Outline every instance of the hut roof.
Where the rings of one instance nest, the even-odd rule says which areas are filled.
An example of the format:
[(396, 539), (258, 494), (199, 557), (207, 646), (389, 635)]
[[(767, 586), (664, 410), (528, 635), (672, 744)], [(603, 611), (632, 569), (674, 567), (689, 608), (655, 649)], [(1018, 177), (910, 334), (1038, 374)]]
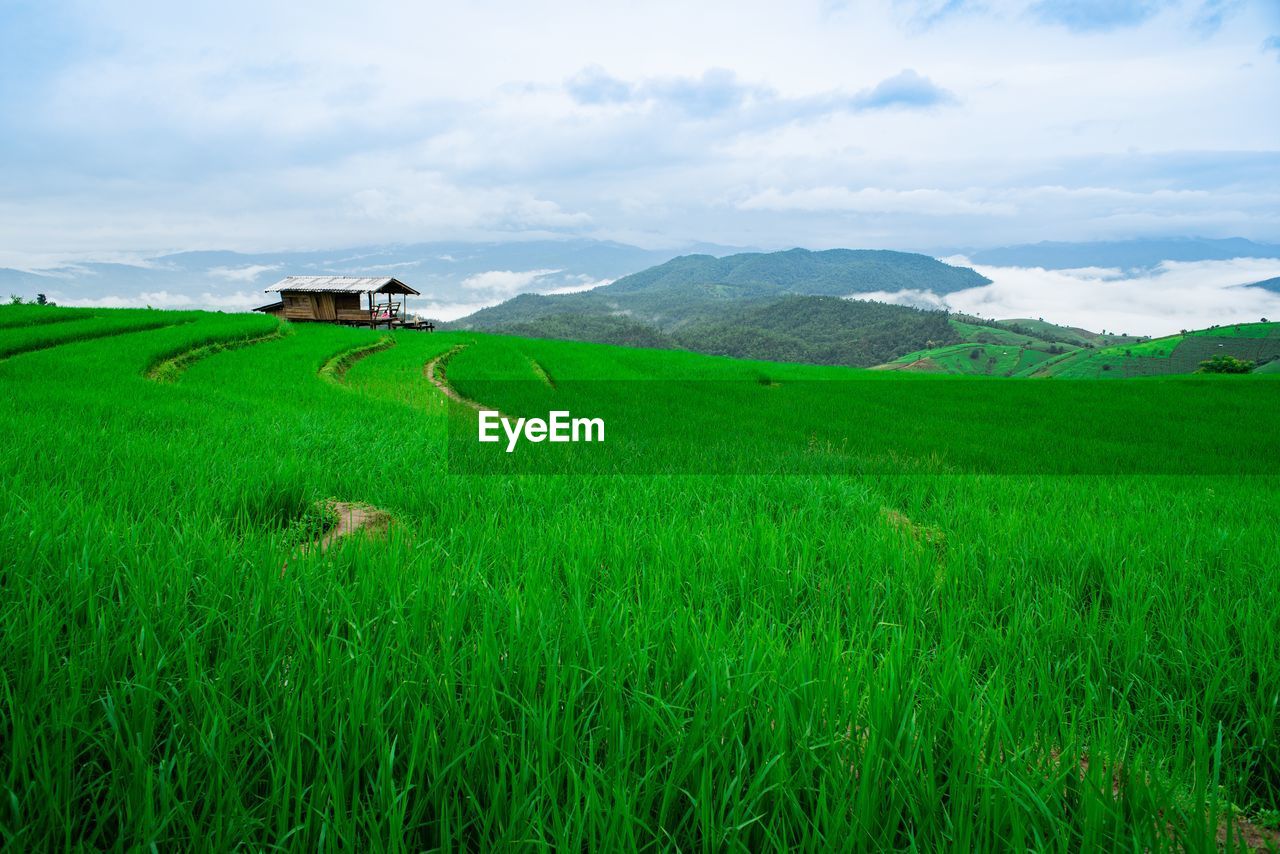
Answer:
[(288, 276), (264, 290), (268, 292), (278, 292), (291, 291), (311, 293), (362, 293), (369, 292), (419, 295), (419, 292), (393, 277), (318, 276)]
[(251, 309), (256, 312), (263, 312), (283, 308), (283, 301), (280, 300), (275, 302), (270, 303)]

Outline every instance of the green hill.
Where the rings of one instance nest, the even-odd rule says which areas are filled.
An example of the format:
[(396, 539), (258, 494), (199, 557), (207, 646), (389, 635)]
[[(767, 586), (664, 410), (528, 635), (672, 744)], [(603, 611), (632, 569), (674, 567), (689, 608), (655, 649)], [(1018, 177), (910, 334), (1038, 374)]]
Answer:
[(797, 249), (774, 253), (745, 253), (719, 258), (707, 255), (683, 256), (588, 292), (560, 295), (521, 295), (499, 305), (481, 310), (449, 325), (452, 329), (502, 331), (516, 324), (537, 323), (556, 315), (605, 315), (626, 317), (668, 333), (696, 323), (716, 322), (725, 318), (725, 311), (790, 295), (839, 297), (879, 291), (920, 290), (947, 293), (988, 284), (989, 280), (970, 269), (951, 266), (924, 255), (889, 251), (840, 249), (817, 252)]
[(1021, 346), (965, 342), (943, 347), (914, 352), (876, 367), (880, 370), (898, 370), (914, 372), (1012, 377), (1023, 375), (1056, 356), (1047, 346)]
[(709, 354), (828, 365), (871, 366), (896, 357), (905, 351), (959, 341), (945, 314), (883, 303), (818, 296), (791, 296), (772, 303), (748, 308), (722, 320), (692, 325), (676, 334), (676, 340), (687, 349)]
[(1050, 366), (1072, 363), (1086, 354), (1113, 345), (1134, 345), (1149, 340), (1141, 337), (1092, 332), (1086, 329), (1055, 324), (1039, 319), (1015, 319), (994, 321), (963, 315), (953, 315), (949, 321), (962, 343), (912, 352), (877, 367), (882, 370), (902, 370), (914, 372), (1013, 377), (1044, 374)]
[[(1038, 321), (999, 321), (999, 328), (965, 322), (954, 317), (950, 320), (964, 343), (910, 352), (882, 365), (877, 369), (930, 373), (971, 374), (1012, 377), (1115, 378), (1196, 373), (1202, 361), (1222, 354), (1255, 362), (1263, 373), (1276, 370), (1265, 366), (1280, 358), (1280, 323), (1258, 323), (1221, 326), (1153, 339), (1141, 339), (1104, 335)], [(1108, 345), (1068, 343), (1064, 340), (1102, 342), (1120, 340)], [(1036, 339), (1028, 333), (1034, 331), (1048, 337)]]
[(973, 317), (952, 315), (949, 322), (958, 339), (953, 343), (910, 352), (877, 367), (882, 370), (1009, 377), (1023, 375), (1045, 362), (1076, 350), (1082, 345), (1074, 342), (1084, 340), (1082, 334), (1093, 335), (1085, 330), (1073, 330), (1040, 321), (988, 321)]
[(1023, 333), (1015, 332), (993, 323), (974, 323), (971, 319), (953, 315), (950, 323), (962, 341), (977, 344), (1024, 346), (1029, 344), (1042, 342), (1041, 338)]
[(1117, 378), (1195, 373), (1202, 361), (1221, 355), (1227, 355), (1264, 365), (1280, 358), (1280, 323), (1252, 323), (1207, 328), (1132, 344), (1117, 345), (1095, 350), (1081, 350), (1047, 362), (1030, 375), (1068, 378)]
[(500, 327), (503, 334), (559, 340), (571, 340), (633, 347), (668, 348), (678, 346), (673, 338), (652, 326), (634, 321), (622, 316), (567, 313), (543, 316), (536, 321), (516, 322)]
[(962, 341), (945, 314), (883, 303), (820, 296), (788, 296), (778, 300), (748, 300), (722, 308), (708, 319), (695, 320), (670, 333), (621, 315), (561, 314), (543, 316), (535, 321), (512, 323), (497, 328), (503, 334), (651, 348), (680, 348), (700, 353), (786, 362), (867, 367), (892, 359), (907, 351)]
[(816, 252), (802, 249), (771, 253), (745, 253), (719, 258), (707, 255), (683, 256), (649, 269), (620, 279), (607, 288), (615, 294), (676, 288), (712, 282), (741, 287), (764, 287), (780, 292), (813, 295), (845, 296), (857, 293), (911, 289), (947, 293), (988, 284), (990, 280), (970, 269), (951, 266), (925, 255), (892, 251), (836, 249)]
[(995, 321), (1004, 328), (1045, 340), (1067, 343), (1080, 347), (1097, 347), (1136, 342), (1142, 340), (1145, 336), (1132, 336), (1120, 334), (1097, 333), (1086, 329), (1055, 324), (1039, 319), (1019, 318)]
[(989, 280), (972, 270), (951, 266), (924, 255), (876, 250), (831, 250), (820, 252), (796, 249), (784, 252), (740, 254), (719, 258), (708, 255), (683, 256), (588, 292), (560, 295), (523, 294), (446, 326), (458, 330), (477, 330), (525, 336), (654, 347), (678, 346), (700, 352), (785, 361), (870, 366), (913, 350), (965, 340), (965, 335), (948, 326), (944, 315), (906, 307), (845, 300), (845, 296), (876, 291), (923, 290), (945, 293), (986, 284)]

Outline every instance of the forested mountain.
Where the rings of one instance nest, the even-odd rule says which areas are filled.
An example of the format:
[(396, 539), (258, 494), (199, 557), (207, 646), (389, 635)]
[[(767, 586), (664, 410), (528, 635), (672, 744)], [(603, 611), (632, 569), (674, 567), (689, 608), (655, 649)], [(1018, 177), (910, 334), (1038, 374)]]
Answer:
[(672, 289), (714, 283), (752, 290), (809, 295), (845, 296), (860, 293), (914, 289), (946, 293), (987, 284), (991, 281), (970, 269), (952, 266), (925, 255), (892, 251), (835, 249), (817, 252), (801, 249), (771, 253), (744, 253), (718, 258), (708, 255), (683, 256), (620, 279), (606, 289), (615, 294)]
[(748, 308), (722, 320), (692, 325), (675, 334), (676, 340), (687, 349), (711, 354), (817, 364), (873, 366), (914, 350), (945, 345), (960, 340), (944, 313), (874, 302), (819, 296), (789, 296), (772, 303)]
[(669, 333), (625, 317), (583, 314), (546, 315), (533, 322), (503, 324), (490, 330), (527, 337), (579, 340), (627, 346), (685, 349), (702, 353), (766, 360), (866, 367), (888, 361), (911, 351), (946, 345), (961, 340), (946, 314), (881, 303), (820, 296), (789, 296), (776, 300), (752, 300), (728, 309), (715, 319), (695, 322)]
[(506, 324), (491, 331), (524, 337), (583, 341), (624, 346), (655, 348), (671, 348), (679, 346), (671, 336), (651, 326), (621, 317), (606, 315), (572, 314), (559, 314), (541, 317), (536, 321)]
[(843, 296), (882, 291), (929, 290), (940, 294), (988, 284), (989, 280), (970, 269), (951, 266), (924, 255), (878, 250), (831, 250), (819, 252), (797, 249), (774, 253), (745, 253), (719, 258), (708, 255), (683, 256), (587, 292), (549, 296), (525, 294), (501, 304), (477, 312), (450, 325), (454, 328), (491, 330), (532, 323), (557, 315), (620, 315), (670, 333), (687, 326), (724, 320), (728, 313), (753, 303), (762, 304), (786, 295)]
[(520, 335), (650, 347), (677, 347), (706, 353), (771, 360), (862, 366), (872, 366), (912, 351), (961, 341), (946, 314), (842, 297), (879, 291), (924, 290), (945, 293), (986, 284), (990, 281), (970, 269), (951, 266), (927, 256), (892, 251), (839, 249), (819, 252), (795, 249), (777, 253), (745, 253), (719, 258), (708, 255), (683, 256), (587, 292), (562, 295), (523, 294), (449, 325), (453, 328), (474, 329)]

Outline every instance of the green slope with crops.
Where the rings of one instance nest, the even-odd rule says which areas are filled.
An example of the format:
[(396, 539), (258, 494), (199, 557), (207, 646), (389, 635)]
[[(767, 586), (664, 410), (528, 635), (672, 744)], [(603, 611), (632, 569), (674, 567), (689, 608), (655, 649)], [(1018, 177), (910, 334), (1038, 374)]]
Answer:
[(1140, 341), (1143, 337), (1104, 332), (1100, 333), (1077, 327), (1071, 327), (1047, 322), (1042, 319), (1017, 318), (995, 321), (1002, 327), (1044, 340), (1061, 342), (1079, 347), (1098, 347), (1130, 343)]
[(1078, 350), (1079, 346), (1047, 330), (1048, 337), (1039, 337), (1019, 327), (1020, 331), (1005, 327), (1002, 322), (978, 321), (974, 318), (951, 316), (949, 320), (951, 327), (963, 343), (951, 344), (914, 351), (878, 366), (878, 370), (1009, 377), (1027, 375), (1047, 361)]
[[(97, 311), (60, 322), (14, 325), (2, 306), (0, 373), (0, 835), (7, 850), (1125, 850), (1215, 850), (1230, 826), (1265, 835), (1280, 803), (1280, 612), (1264, 593), (1280, 582), (1280, 532), (1268, 510), (1279, 499), (1280, 387), (1272, 376), (1157, 378), (1145, 383), (1060, 383), (851, 370), (461, 332), (434, 334), (283, 325), (260, 315)], [(600, 446), (534, 444), (471, 459), (476, 414), (436, 384), (514, 416), (605, 413), (610, 433)], [(335, 523), (330, 498), (376, 511), (385, 531), (314, 545)]]
[(1112, 346), (1091, 351), (1082, 351), (1066, 358), (1047, 363), (1031, 375), (1069, 378), (1118, 378), (1189, 374), (1198, 371), (1201, 362), (1220, 356), (1230, 356), (1263, 365), (1280, 358), (1280, 323), (1248, 323), (1197, 330), (1138, 343)]
[[(1223, 354), (1253, 362), (1265, 374), (1267, 364), (1280, 357), (1280, 323), (1256, 323), (1221, 326), (1158, 338), (1120, 338), (1029, 320), (999, 321), (997, 326), (970, 323), (954, 317), (950, 321), (966, 343), (912, 352), (877, 367), (881, 370), (1013, 377), (1113, 378), (1195, 374), (1202, 362)], [(1034, 329), (1050, 338), (1035, 338), (1030, 333)]]

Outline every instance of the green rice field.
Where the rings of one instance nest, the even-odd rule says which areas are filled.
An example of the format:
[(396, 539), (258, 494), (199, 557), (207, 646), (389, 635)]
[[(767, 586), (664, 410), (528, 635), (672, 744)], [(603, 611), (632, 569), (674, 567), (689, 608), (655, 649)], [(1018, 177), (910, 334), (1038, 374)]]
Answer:
[[(259, 315), (32, 308), (0, 306), (0, 838), (7, 850), (881, 850), (1206, 851), (1280, 847), (1280, 392), (1280, 374), (1103, 382), (873, 372), (465, 333), (392, 332), (287, 324)], [(513, 415), (602, 411), (628, 463), (574, 471), (575, 445), (556, 446), (566, 465), (474, 469), (450, 453), (475, 413), (441, 388)], [(335, 522), (321, 506), (336, 499), (389, 514), (387, 530), (314, 543)]]

